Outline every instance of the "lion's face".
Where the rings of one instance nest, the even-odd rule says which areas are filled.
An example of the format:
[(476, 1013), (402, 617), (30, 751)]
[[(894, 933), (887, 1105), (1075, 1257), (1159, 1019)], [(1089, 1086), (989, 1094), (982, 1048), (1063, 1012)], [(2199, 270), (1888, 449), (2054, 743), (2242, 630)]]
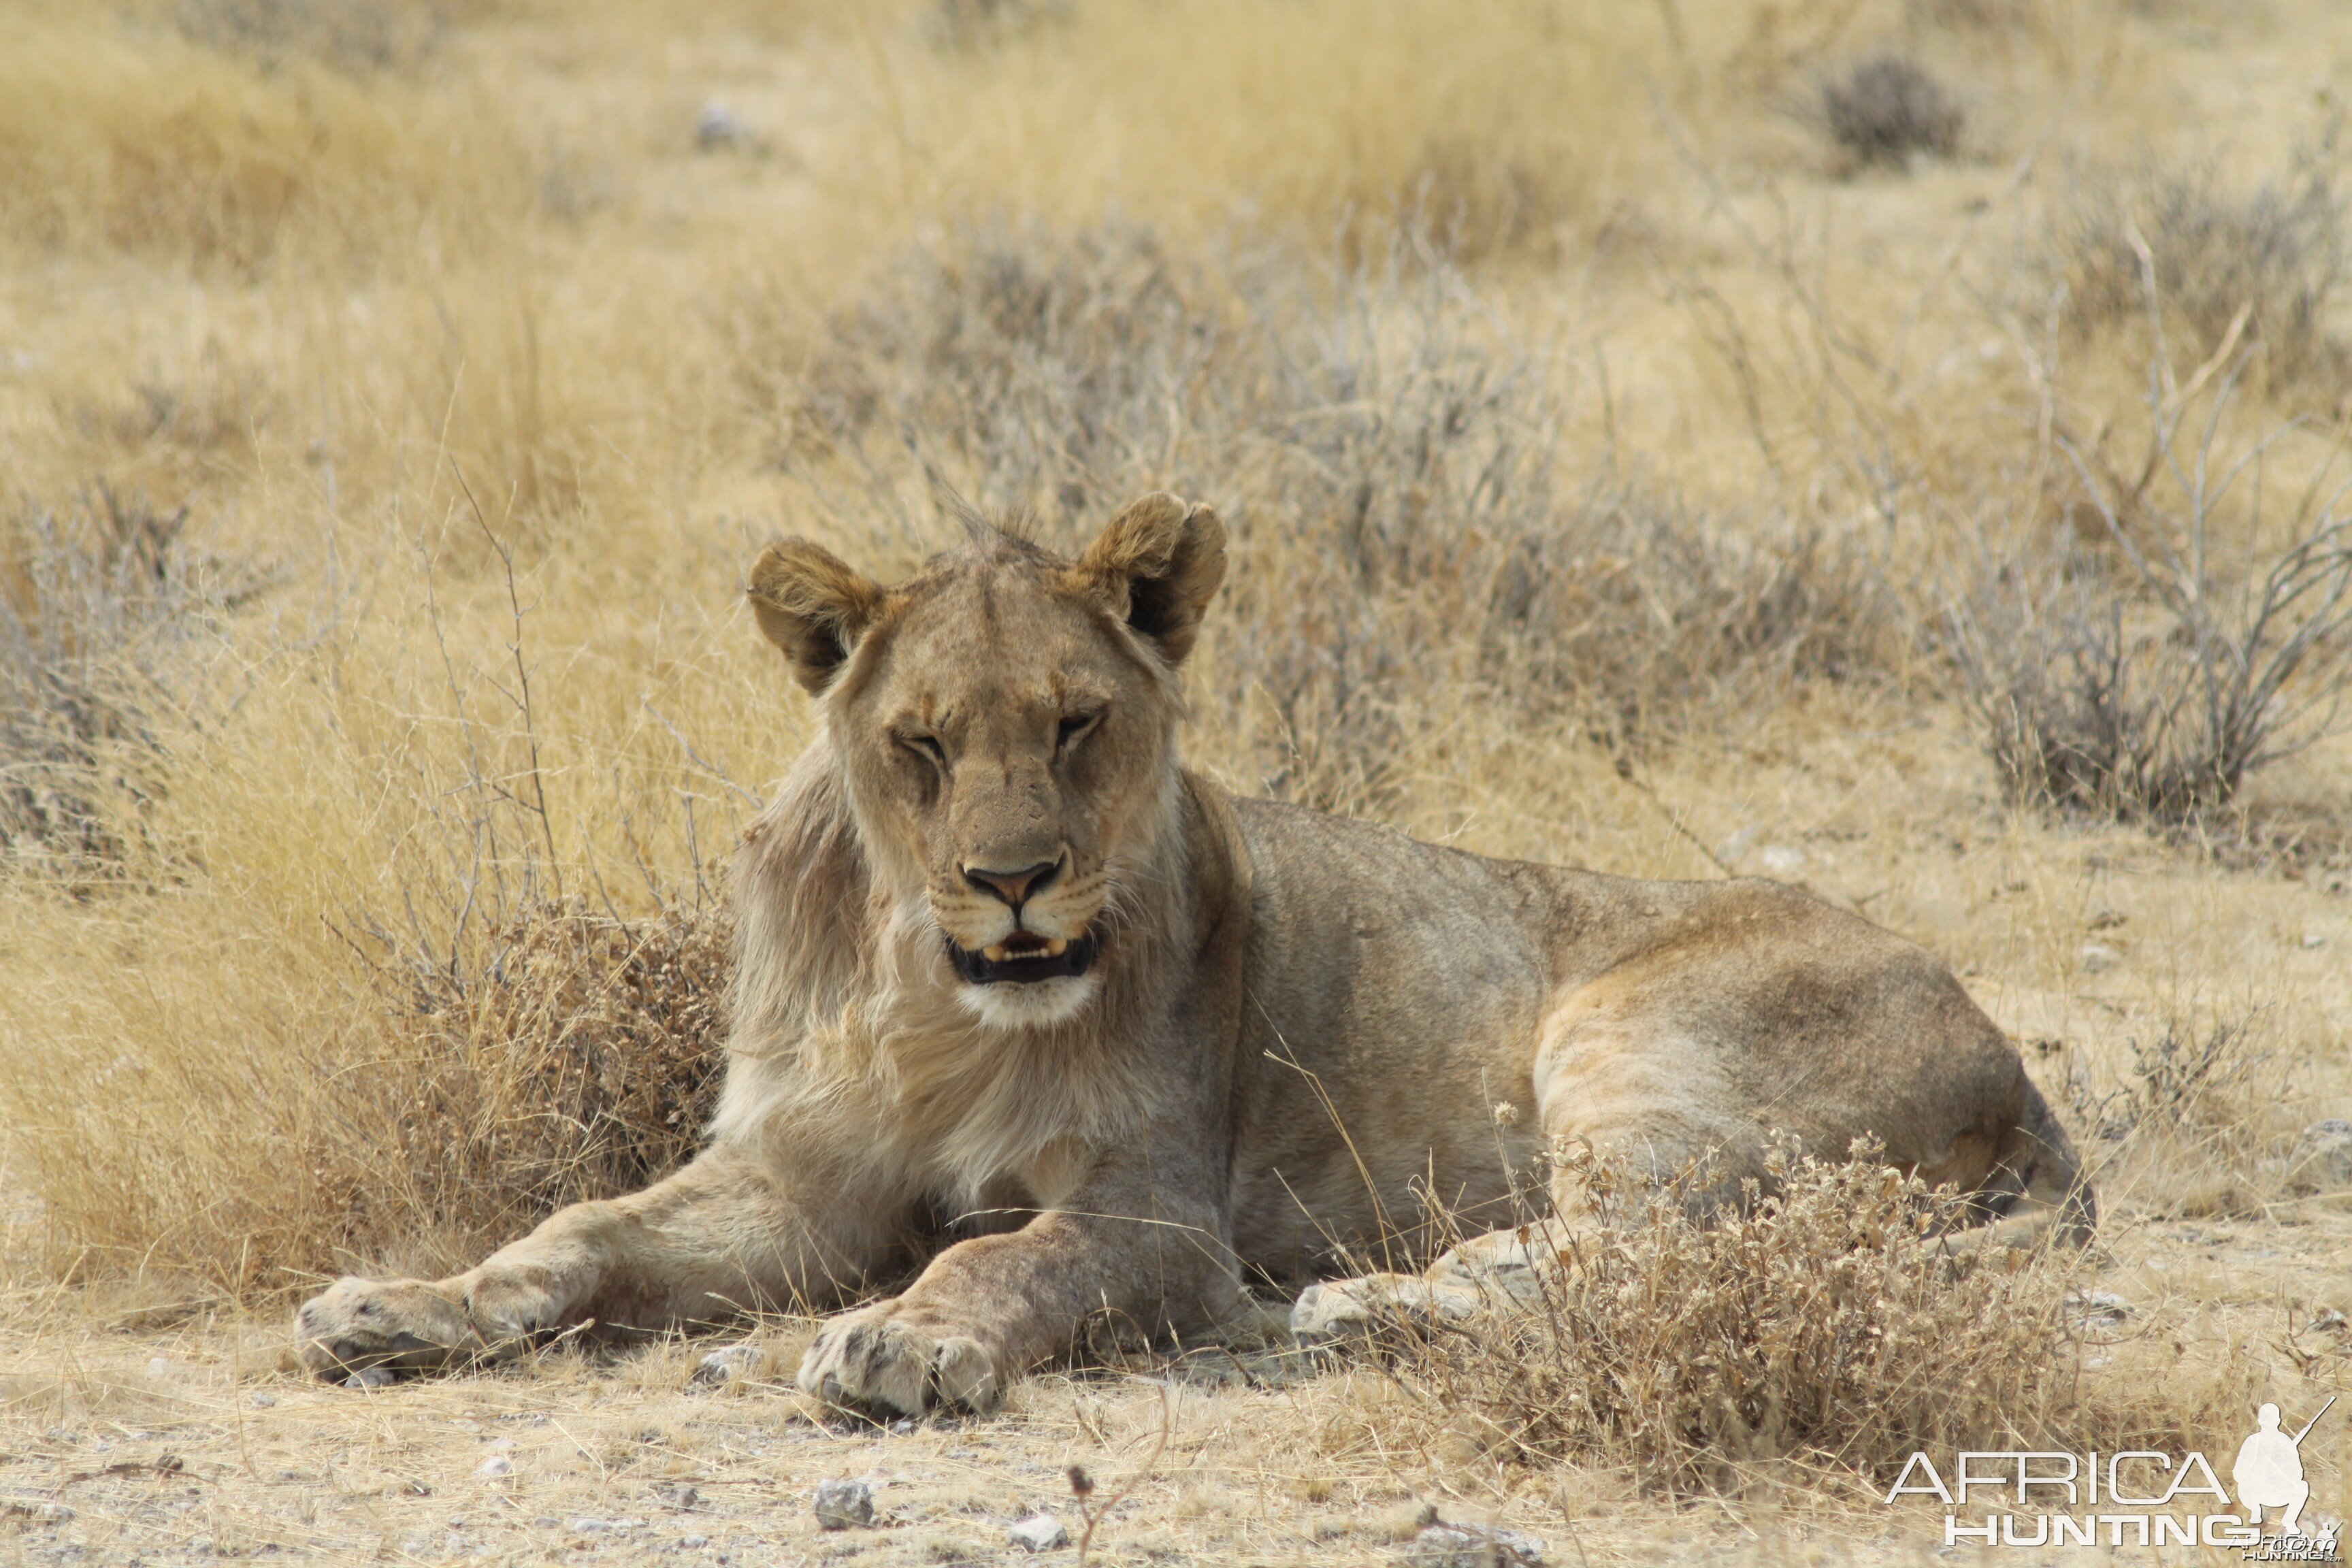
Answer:
[(868, 858), (884, 887), (936, 929), (940, 973), (971, 1014), (999, 1026), (1046, 1026), (1076, 1015), (1096, 995), (1120, 940), (1114, 918), (1120, 888), (1142, 871), (1173, 808), (1175, 668), (1191, 648), (1202, 607), (1222, 579), (1223, 529), (1211, 510), (1159, 494), (1129, 506), (1076, 563), (991, 531), (893, 589), (872, 584), (816, 546), (795, 541), (772, 548), (754, 569), (750, 593), (764, 630), (786, 651), (803, 683), (821, 695)]

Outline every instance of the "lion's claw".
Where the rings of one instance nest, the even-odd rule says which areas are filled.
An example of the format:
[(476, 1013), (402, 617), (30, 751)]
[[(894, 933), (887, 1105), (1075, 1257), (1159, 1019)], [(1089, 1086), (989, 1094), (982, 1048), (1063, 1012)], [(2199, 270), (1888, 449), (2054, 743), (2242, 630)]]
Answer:
[(967, 1335), (930, 1329), (896, 1313), (895, 1303), (883, 1303), (829, 1321), (804, 1356), (796, 1377), (801, 1390), (836, 1406), (913, 1416), (940, 1405), (984, 1413), (996, 1407), (1003, 1381), (994, 1360), (978, 1340)]

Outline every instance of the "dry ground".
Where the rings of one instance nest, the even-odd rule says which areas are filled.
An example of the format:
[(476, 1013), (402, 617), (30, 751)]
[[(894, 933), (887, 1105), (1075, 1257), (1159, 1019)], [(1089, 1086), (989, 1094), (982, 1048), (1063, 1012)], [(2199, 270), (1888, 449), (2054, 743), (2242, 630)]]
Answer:
[[(0, 709), (0, 1561), (1004, 1561), (1006, 1526), (1041, 1505), (1078, 1527), (1063, 1466), (1130, 1489), (1094, 1538), (1101, 1561), (1393, 1562), (1423, 1506), (1543, 1535), (1552, 1562), (1904, 1562), (1933, 1555), (1936, 1519), (1882, 1509), (1862, 1479), (1807, 1469), (1699, 1501), (1643, 1495), (1609, 1464), (1524, 1465), (1430, 1420), (1377, 1372), (1315, 1372), (1261, 1347), (1139, 1373), (1039, 1377), (1000, 1419), (883, 1434), (814, 1424), (779, 1386), (688, 1399), (688, 1344), (359, 1393), (291, 1376), (279, 1328), (291, 1298), (345, 1267), (450, 1268), (612, 1166), (433, 999), (495, 958), (481, 926), (560, 895), (634, 918), (688, 907), (808, 720), (737, 604), (758, 542), (790, 529), (892, 570), (948, 537), (924, 473), (1066, 534), (1154, 483), (1210, 495), (1236, 521), (1236, 576), (1199, 660), (1191, 753), (1240, 788), (1276, 788), (1475, 849), (1664, 877), (1759, 872), (1800, 882), (1935, 947), (2008, 1030), (2098, 1169), (2107, 1216), (2092, 1286), (2129, 1304), (2082, 1350), (2084, 1375), (2313, 1408), (2351, 1381), (2352, 1212), (2293, 1168), (2305, 1128), (2352, 1113), (2352, 739), (2261, 770), (2229, 806), (2180, 831), (2013, 802), (1989, 761), (1938, 616), (2027, 546), (2103, 536), (2088, 491), (2126, 489), (2150, 441), (2146, 390), (2193, 419), (2155, 489), (2190, 485), (2204, 419), (2227, 457), (2266, 437), (2282, 496), (2341, 477), (2344, 294), (2305, 286), (2346, 271), (2340, 210), (2267, 274), (2242, 226), (2164, 279), (2170, 326), (2061, 320), (2058, 232), (2115, 171), (2189, 170), (2235, 194), (2326, 171), (2352, 79), (2352, 11), (2315, 1), (1969, 0), (1479, 5), (720, 5), (206, 1), (97, 10), (27, 0), (0, 10), (0, 582), (16, 636), (107, 714), (59, 749)], [(1964, 110), (1956, 144), (1882, 165), (1838, 151), (1815, 113), (1823, 77), (1887, 48), (1927, 63)], [(1076, 322), (965, 352), (1022, 282), (936, 276), (983, 241), (1046, 279)], [(1550, 575), (1524, 642), (1466, 626), (1518, 544)], [(144, 526), (189, 509), (168, 550), (44, 556), (110, 511)], [(819, 1534), (808, 1492), (835, 1476), (874, 1479), (885, 1528)], [(2215, 510), (2216, 557), (2261, 563), (2282, 537), (2236, 490)], [(2347, 1512), (2343, 1405), (2308, 1446), (2318, 1511)], [(1470, 433), (1454, 471), (1400, 457), (1424, 403)], [(1437, 233), (1438, 285), (1381, 271), (1398, 237)]]

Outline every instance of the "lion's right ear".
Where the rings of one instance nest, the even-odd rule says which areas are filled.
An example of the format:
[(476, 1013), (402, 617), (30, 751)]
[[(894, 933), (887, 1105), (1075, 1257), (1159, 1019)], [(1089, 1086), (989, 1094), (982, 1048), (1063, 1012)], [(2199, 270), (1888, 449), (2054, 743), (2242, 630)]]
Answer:
[(746, 591), (761, 631), (785, 654), (799, 682), (813, 694), (823, 693), (882, 607), (886, 591), (820, 545), (795, 537), (770, 546), (754, 563)]

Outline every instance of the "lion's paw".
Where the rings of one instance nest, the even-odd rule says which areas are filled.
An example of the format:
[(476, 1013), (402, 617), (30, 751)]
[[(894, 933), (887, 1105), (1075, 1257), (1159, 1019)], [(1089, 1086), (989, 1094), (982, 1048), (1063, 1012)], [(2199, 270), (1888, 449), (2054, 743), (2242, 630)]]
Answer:
[(316, 1375), (339, 1377), (377, 1371), (411, 1372), (437, 1370), (481, 1352), (482, 1342), (462, 1303), (441, 1288), (420, 1281), (377, 1281), (346, 1277), (298, 1310), (293, 1323), (297, 1352), (305, 1366)]
[(1433, 1282), (1423, 1277), (1382, 1273), (1310, 1285), (1299, 1297), (1290, 1315), (1291, 1334), (1303, 1345), (1318, 1346), (1350, 1340), (1377, 1338), (1402, 1330), (1424, 1330), (1435, 1323), (1463, 1321), (1485, 1304), (1481, 1293), (1472, 1288)]
[(835, 1406), (918, 1416), (929, 1406), (945, 1405), (986, 1414), (998, 1405), (1004, 1381), (992, 1356), (977, 1340), (898, 1315), (896, 1303), (885, 1302), (835, 1319), (826, 1324), (804, 1356), (796, 1376), (800, 1390)]

